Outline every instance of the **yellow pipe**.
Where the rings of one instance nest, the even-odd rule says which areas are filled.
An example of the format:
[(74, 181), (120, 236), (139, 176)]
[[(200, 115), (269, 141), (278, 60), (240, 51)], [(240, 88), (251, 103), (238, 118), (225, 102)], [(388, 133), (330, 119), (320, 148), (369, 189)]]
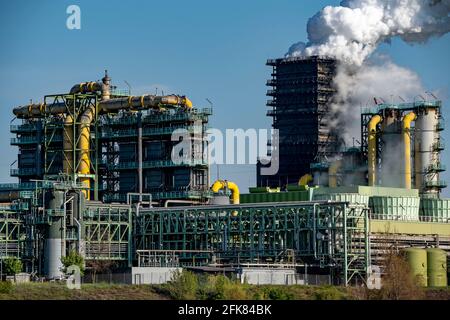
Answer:
[(416, 115), (414, 112), (410, 112), (403, 117), (402, 126), (403, 137), (404, 147), (404, 188), (411, 189), (411, 143), (410, 132), (411, 122), (416, 119)]
[(71, 114), (67, 114), (64, 122), (63, 143), (64, 156), (63, 163), (63, 173), (69, 175), (73, 173), (73, 131), (73, 117)]
[(227, 189), (231, 190), (232, 194), (232, 200), (233, 204), (239, 204), (240, 202), (240, 194), (238, 186), (234, 183), (226, 180), (218, 180), (216, 181), (215, 181), (211, 188), (211, 190), (215, 193), (219, 192), (219, 190), (227, 188)]
[(185, 96), (181, 96), (181, 97), (174, 95), (171, 95), (167, 96), (162, 96), (161, 98), (161, 102), (162, 104), (175, 105), (181, 105), (189, 109), (193, 107), (193, 105), (190, 99), (189, 99)]
[(312, 175), (308, 174), (303, 175), (299, 180), (298, 183), (299, 186), (307, 186), (309, 182), (313, 181), (313, 179)]
[(338, 160), (334, 162), (329, 166), (328, 176), (329, 184), (330, 189), (331, 188), (336, 188), (337, 186), (337, 175), (340, 168), (342, 164), (342, 160)]
[[(81, 116), (79, 122), (79, 136), (78, 145), (79, 153), (78, 168), (77, 173), (85, 175), (90, 173), (90, 127), (94, 117), (95, 113), (94, 107), (88, 107), (85, 111)], [(86, 186), (87, 190), (83, 191), (88, 201), (90, 198), (90, 178), (86, 177), (80, 177), (79, 181)]]
[(374, 186), (376, 182), (376, 129), (378, 124), (382, 121), (382, 117), (379, 115), (375, 115), (370, 119), (368, 126), (368, 186)]

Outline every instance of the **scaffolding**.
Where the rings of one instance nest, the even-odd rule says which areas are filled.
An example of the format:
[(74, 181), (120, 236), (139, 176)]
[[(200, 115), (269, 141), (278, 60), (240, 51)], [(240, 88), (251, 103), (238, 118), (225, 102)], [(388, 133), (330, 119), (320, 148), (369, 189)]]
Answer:
[(257, 186), (268, 186), (272, 187), (285, 185), (298, 182), (299, 178), (310, 171), (310, 163), (322, 161), (339, 151), (339, 143), (337, 135), (329, 126), (330, 111), (329, 106), (335, 93), (333, 85), (333, 79), (337, 62), (333, 59), (324, 57), (271, 59), (265, 64), (273, 68), (272, 77), (265, 85), (273, 87), (266, 92), (273, 99), (267, 101), (267, 106), (271, 108), (266, 114), (273, 118), (273, 128), (279, 130), (279, 159), (280, 167), (278, 173), (272, 176), (262, 176), (258, 168)]

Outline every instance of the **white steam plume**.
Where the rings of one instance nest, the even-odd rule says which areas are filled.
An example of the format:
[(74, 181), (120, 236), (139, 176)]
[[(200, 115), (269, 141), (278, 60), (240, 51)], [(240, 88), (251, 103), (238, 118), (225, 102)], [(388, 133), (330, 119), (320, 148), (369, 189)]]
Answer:
[[(377, 55), (370, 59), (362, 66), (358, 68), (357, 72), (350, 71), (345, 65), (341, 65), (334, 80), (334, 84), (337, 90), (337, 94), (334, 100), (330, 107), (332, 114), (338, 115), (331, 124), (331, 128), (345, 128), (345, 131), (340, 130), (342, 138), (348, 142), (354, 137), (359, 140), (360, 136), (360, 115), (359, 111), (360, 107), (371, 107), (374, 103), (373, 97), (385, 99), (386, 103), (396, 102), (402, 99), (413, 99), (416, 95), (425, 91), (418, 74), (413, 71), (395, 64), (386, 56)], [(348, 111), (353, 109), (353, 113)]]
[(305, 56), (320, 55), (331, 56), (349, 64), (358, 66), (362, 65), (365, 60), (376, 48), (382, 41), (389, 41), (392, 37), (399, 36), (405, 41), (411, 43), (422, 43), (434, 36), (440, 36), (450, 31), (450, 0), (345, 0), (337, 7), (328, 6), (309, 19), (307, 27), (309, 43), (305, 44), (300, 42), (293, 45), (286, 56)]
[(335, 58), (340, 62), (334, 82), (337, 92), (330, 107), (330, 111), (326, 119), (331, 129), (336, 131), (348, 143), (352, 141), (352, 137), (359, 138), (360, 134), (359, 108), (371, 105), (373, 97), (381, 97), (390, 102), (397, 102), (401, 97), (407, 100), (413, 100), (415, 96), (425, 91), (417, 74), (412, 71), (394, 64), (389, 58), (377, 55), (369, 59), (380, 43), (389, 41), (394, 37), (399, 37), (409, 43), (423, 43), (432, 37), (438, 37), (450, 31), (450, 0), (345, 0), (337, 7), (328, 6), (309, 19), (307, 27), (308, 35), (308, 43), (298, 42), (290, 47), (286, 57), (323, 55)]

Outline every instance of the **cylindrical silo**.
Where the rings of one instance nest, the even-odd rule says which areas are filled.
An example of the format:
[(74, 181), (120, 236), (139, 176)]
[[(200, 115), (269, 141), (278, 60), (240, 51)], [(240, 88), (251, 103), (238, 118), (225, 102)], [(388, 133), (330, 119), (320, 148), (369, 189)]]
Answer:
[(435, 248), (430, 248), (426, 250), (427, 252), (427, 264), (428, 286), (431, 287), (447, 287), (447, 255), (445, 251), (441, 249)]
[(48, 225), (46, 235), (45, 233), (44, 254), (44, 274), (48, 279), (59, 278), (62, 274), (61, 268), (62, 268), (61, 256), (62, 257), (64, 248), (63, 243), (63, 224), (64, 202), (64, 192), (60, 191), (52, 191), (47, 193), (46, 198), (46, 213), (49, 217), (50, 224)]
[(414, 154), (415, 180), (415, 187), (419, 189), (420, 193), (430, 197), (438, 196), (439, 190), (437, 187), (439, 180), (439, 171), (436, 165), (439, 165), (439, 152), (433, 147), (439, 140), (439, 133), (436, 129), (438, 124), (438, 119), (439, 115), (436, 108), (422, 108), (418, 113), (415, 125), (415, 137), (414, 146), (415, 150)]
[(417, 279), (418, 285), (423, 286), (427, 286), (427, 252), (425, 249), (415, 248), (408, 248), (404, 250), (412, 275)]

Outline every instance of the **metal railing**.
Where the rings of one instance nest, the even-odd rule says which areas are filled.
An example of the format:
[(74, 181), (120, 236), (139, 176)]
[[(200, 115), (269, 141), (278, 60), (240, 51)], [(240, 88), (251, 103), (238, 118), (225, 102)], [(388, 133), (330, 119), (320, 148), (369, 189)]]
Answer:
[(24, 132), (30, 132), (38, 130), (34, 124), (23, 124), (21, 125), (10, 125), (10, 131), (11, 133)]
[(446, 170), (446, 166), (443, 164), (439, 163), (436, 163), (429, 165), (427, 169), (428, 169), (428, 172), (441, 172)]
[[(180, 163), (175, 163), (171, 160), (166, 160), (144, 161), (141, 166), (145, 169), (165, 167), (191, 166), (204, 166), (208, 165), (207, 161), (203, 160), (193, 159), (195, 160), (184, 161)], [(117, 164), (107, 165), (109, 169), (138, 169), (138, 162), (121, 162)]]
[(429, 181), (425, 182), (425, 186), (433, 188), (433, 187), (440, 188), (444, 188), (448, 185), (447, 184), (445, 181), (441, 180), (437, 181)]
[(11, 169), (10, 171), (10, 175), (13, 176), (23, 176), (34, 175), (37, 173), (37, 169), (35, 168), (22, 168), (18, 169)]
[(10, 143), (11, 145), (26, 144), (35, 144), (39, 142), (37, 137), (24, 136), (26, 137), (11, 138)]

